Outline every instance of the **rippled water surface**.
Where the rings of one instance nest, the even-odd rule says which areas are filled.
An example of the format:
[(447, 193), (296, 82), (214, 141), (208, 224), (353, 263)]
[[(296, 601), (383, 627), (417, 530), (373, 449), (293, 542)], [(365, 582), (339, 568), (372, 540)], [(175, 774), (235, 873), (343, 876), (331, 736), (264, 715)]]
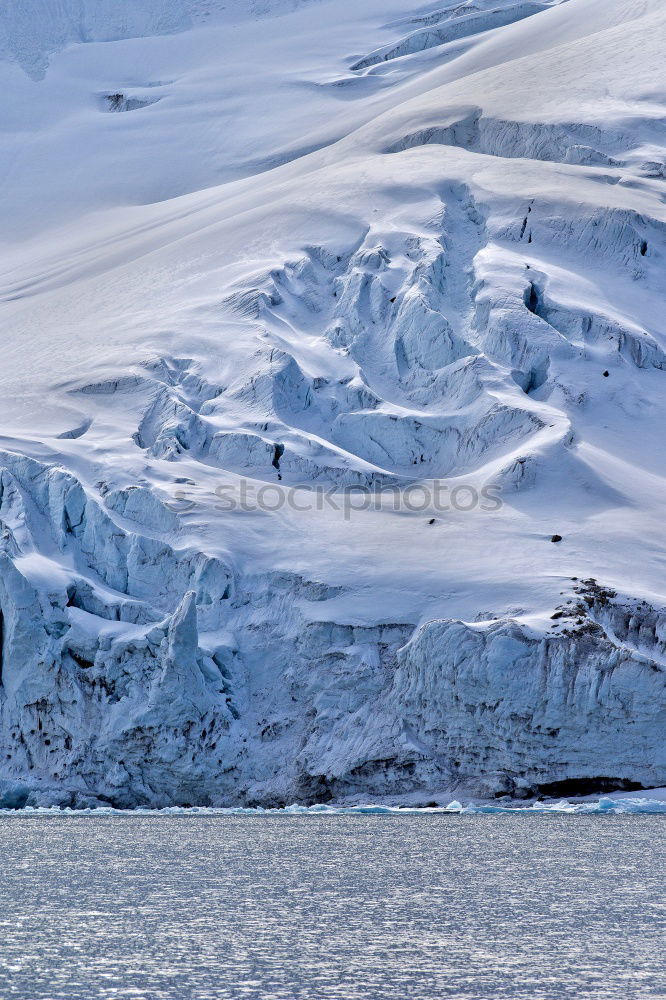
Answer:
[(467, 1000), (666, 997), (664, 876), (666, 819), (658, 816), (164, 816), (26, 816), (0, 816), (0, 997), (24, 998), (223, 1000), (322, 1000), (463, 998)]

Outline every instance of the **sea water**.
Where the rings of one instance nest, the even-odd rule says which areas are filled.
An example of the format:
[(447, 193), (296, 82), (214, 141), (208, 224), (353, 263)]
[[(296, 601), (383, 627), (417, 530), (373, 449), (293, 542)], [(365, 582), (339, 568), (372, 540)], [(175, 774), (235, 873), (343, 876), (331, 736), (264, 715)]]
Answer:
[(558, 812), (487, 815), (475, 813), (299, 814), (91, 814), (16, 813), (0, 815), (0, 998), (119, 1000), (356, 1000), (362, 998), (498, 1000), (502, 998), (602, 1000), (666, 997), (665, 951), (666, 903), (664, 891), (666, 816), (613, 813), (602, 809), (588, 816)]

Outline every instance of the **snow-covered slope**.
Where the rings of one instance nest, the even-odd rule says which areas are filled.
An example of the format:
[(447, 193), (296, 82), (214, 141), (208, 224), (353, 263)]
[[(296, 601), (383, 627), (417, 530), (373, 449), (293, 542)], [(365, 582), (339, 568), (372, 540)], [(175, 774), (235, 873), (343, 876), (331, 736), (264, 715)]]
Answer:
[(12, 0), (0, 12), (0, 76), (6, 97), (0, 115), (2, 361), (0, 365), (1, 790), (5, 803), (227, 804), (367, 798), (433, 801), (447, 794), (522, 795), (654, 786), (666, 783), (666, 612), (663, 441), (666, 432), (664, 7), (658, 0), (481, 0), (420, 6), (405, 0), (126, 0)]

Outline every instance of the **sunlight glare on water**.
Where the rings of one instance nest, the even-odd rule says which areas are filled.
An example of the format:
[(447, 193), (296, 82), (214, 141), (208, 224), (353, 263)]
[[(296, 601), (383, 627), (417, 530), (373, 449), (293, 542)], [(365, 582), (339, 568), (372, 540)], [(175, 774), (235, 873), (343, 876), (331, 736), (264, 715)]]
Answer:
[(362, 998), (496, 1000), (506, 998), (624, 1000), (665, 997), (664, 818), (657, 816), (343, 816), (3, 815), (0, 819), (0, 997), (33, 1000), (127, 1000), (358, 1000)]

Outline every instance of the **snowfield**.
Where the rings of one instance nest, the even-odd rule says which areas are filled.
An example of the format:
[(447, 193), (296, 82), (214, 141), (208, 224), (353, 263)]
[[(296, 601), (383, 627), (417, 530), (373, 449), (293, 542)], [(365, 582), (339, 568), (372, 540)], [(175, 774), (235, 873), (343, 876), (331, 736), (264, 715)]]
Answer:
[(0, 12), (0, 200), (0, 294), (3, 337), (0, 370), (0, 805), (77, 807), (276, 807), (290, 802), (446, 804), (456, 799), (635, 793), (666, 784), (666, 327), (666, 151), (665, 6), (657, 0), (478, 0), (421, 4), (392, 0), (8, 0)]

